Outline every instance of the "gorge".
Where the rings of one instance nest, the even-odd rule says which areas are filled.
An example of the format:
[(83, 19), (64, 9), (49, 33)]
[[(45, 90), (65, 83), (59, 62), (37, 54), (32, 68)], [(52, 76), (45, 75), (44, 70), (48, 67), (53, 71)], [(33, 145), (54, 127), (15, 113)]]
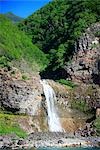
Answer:
[[(52, 0), (51, 2), (29, 16), (18, 21), (18, 18), (11, 13), (7, 15), (5, 14), (0, 14), (0, 148), (5, 149), (25, 149), (47, 147), (67, 147), (100, 147), (100, 0)], [(20, 6), (20, 0), (15, 2)]]

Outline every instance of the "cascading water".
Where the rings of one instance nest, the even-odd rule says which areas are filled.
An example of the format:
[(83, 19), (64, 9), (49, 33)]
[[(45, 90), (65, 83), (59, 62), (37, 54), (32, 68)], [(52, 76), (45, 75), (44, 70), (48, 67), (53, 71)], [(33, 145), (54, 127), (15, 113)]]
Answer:
[(54, 91), (52, 87), (50, 86), (46, 80), (42, 80), (40, 81), (43, 86), (44, 93), (46, 98), (47, 105), (48, 119), (49, 130), (52, 132), (63, 132), (63, 130), (61, 126), (59, 118), (55, 108), (54, 102), (56, 98), (55, 92)]

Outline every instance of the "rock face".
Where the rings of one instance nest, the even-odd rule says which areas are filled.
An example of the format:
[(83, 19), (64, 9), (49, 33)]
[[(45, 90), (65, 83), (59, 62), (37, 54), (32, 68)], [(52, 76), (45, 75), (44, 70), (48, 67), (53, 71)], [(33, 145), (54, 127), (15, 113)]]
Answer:
[[(31, 131), (37, 132), (42, 132), (42, 131), (46, 132), (50, 129), (48, 129), (47, 112), (47, 107), (45, 99), (43, 92), (42, 86), (40, 83), (40, 77), (38, 76), (33, 76), (28, 80), (22, 80), (21, 75), (22, 74), (18, 74), (18, 73), (13, 76), (11, 72), (3, 71), (5, 70), (0, 70), (0, 108), (2, 108), (6, 110), (6, 111), (10, 111), (19, 114), (17, 113), (27, 114), (29, 117), (25, 119), (19, 117), (18, 122), (19, 125), (28, 132), (31, 133)], [(80, 100), (84, 102), (84, 101), (90, 106), (94, 108), (95, 108), (99, 107), (100, 93), (100, 89), (98, 85), (97, 85), (96, 89), (95, 87), (89, 88), (86, 84), (81, 86), (81, 85), (76, 88), (72, 90), (72, 88), (62, 85), (51, 80), (47, 80), (48, 82), (53, 88), (56, 94), (57, 98), (55, 102), (59, 116), (61, 124), (64, 130), (70, 133), (74, 133), (77, 129), (82, 128), (83, 128), (86, 122), (87, 118), (87, 116), (79, 111), (73, 111), (73, 109), (71, 106), (71, 101), (75, 101), (78, 105)]]
[[(42, 85), (40, 83), (40, 78), (37, 76), (36, 78), (35, 76), (30, 78), (30, 80), (22, 80), (21, 77), (21, 74), (19, 77), (17, 72), (17, 77), (15, 74), (15, 77), (12, 77), (11, 73), (7, 72), (3, 70), (0, 70), (0, 108), (2, 108), (6, 110), (6, 111), (10, 111), (18, 114), (25, 114), (30, 116), (31, 115), (32, 117), (27, 118), (26, 122), (24, 119), (23, 119), (19, 117), (18, 122), (23, 129), (28, 130), (28, 127), (26, 129), (27, 122), (31, 123), (27, 126), (31, 127), (32, 128), (31, 131), (36, 131), (40, 132), (42, 131), (46, 132), (50, 129), (48, 129), (47, 112), (47, 107), (43, 93)], [(57, 98), (55, 102), (62, 126), (65, 130), (69, 132), (73, 132), (78, 129), (78, 128), (83, 126), (86, 120), (82, 119), (78, 121), (76, 125), (76, 117), (73, 115), (73, 111), (69, 109), (68, 110), (68, 105), (70, 97), (70, 89), (67, 89), (65, 86), (61, 85), (60, 84), (50, 80), (48, 80), (48, 83), (53, 87), (55, 92), (57, 96)], [(81, 114), (79, 114), (78, 119), (80, 115)], [(81, 119), (83, 117), (82, 115)]]
[(97, 34), (100, 32), (100, 23), (98, 23), (91, 26), (91, 27), (86, 30), (86, 31), (78, 41), (76, 42), (75, 47), (75, 52), (73, 57), (71, 63), (66, 66), (67, 73), (69, 74), (69, 78), (71, 78), (71, 80), (78, 82), (90, 83), (94, 83), (93, 82), (100, 85), (100, 35)]
[[(57, 107), (56, 108), (58, 112), (60, 121), (63, 129), (68, 132), (74, 133), (77, 129), (82, 128), (83, 128), (86, 122), (87, 118), (87, 117), (84, 113), (80, 113), (80, 111), (75, 110), (71, 108), (71, 100), (77, 99), (78, 94), (77, 94), (80, 88), (81, 87), (77, 87), (78, 89), (74, 88), (76, 89), (71, 89), (70, 87), (62, 85), (58, 83), (51, 80), (48, 80), (48, 82), (54, 90), (56, 94), (56, 99), (55, 103)], [(79, 93), (79, 100), (81, 97), (81, 93)], [(86, 92), (83, 94), (86, 95)], [(81, 89), (82, 91), (82, 88)]]
[(33, 79), (25, 81), (13, 78), (8, 73), (1, 70), (0, 73), (0, 103), (1, 107), (5, 108), (5, 109), (13, 112), (22, 113), (26, 114), (35, 115), (39, 113), (37, 110), (41, 105), (42, 96), (40, 95), (43, 93), (42, 88), (39, 82), (39, 78), (33, 77)]

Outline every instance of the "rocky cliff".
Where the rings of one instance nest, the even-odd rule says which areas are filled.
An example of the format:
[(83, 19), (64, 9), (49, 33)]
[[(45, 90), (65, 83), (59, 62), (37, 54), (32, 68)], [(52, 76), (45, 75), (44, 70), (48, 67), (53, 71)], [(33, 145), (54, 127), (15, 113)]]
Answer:
[(100, 86), (100, 23), (96, 23), (96, 24), (91, 25), (91, 27), (87, 29), (85, 33), (80, 37), (75, 44), (75, 52), (73, 57), (70, 63), (65, 67), (69, 76), (70, 79), (76, 82), (93, 83), (99, 84)]
[[(0, 72), (0, 109), (4, 111), (16, 114), (19, 114), (19, 118), (16, 119), (20, 126), (22, 128), (28, 132), (29, 133), (35, 131), (40, 131), (38, 132), (44, 131), (48, 131), (47, 114), (47, 107), (44, 95), (42, 86), (40, 83), (40, 78), (37, 74), (37, 76), (31, 76), (26, 80), (22, 80), (22, 74), (17, 70), (13, 75), (14, 70), (9, 71), (1, 69)], [(62, 125), (64, 129), (68, 132), (74, 132), (79, 128), (84, 126), (87, 118), (84, 114), (80, 114), (78, 111), (76, 116), (75, 113), (77, 112), (72, 110), (70, 106), (72, 91), (73, 90), (68, 87), (64, 86), (51, 80), (48, 80), (48, 82), (53, 88), (56, 94), (57, 98), (55, 102), (60, 119)], [(21, 115), (23, 114), (27, 116), (28, 117), (22, 117)]]
[[(9, 111), (16, 113), (22, 113), (27, 114), (34, 115), (38, 114), (37, 109), (38, 108), (40, 108), (42, 98), (41, 95), (43, 93), (41, 84), (39, 82), (39, 76), (35, 77), (35, 76), (28, 80), (22, 80), (20, 73), (16, 72), (14, 76), (13, 73), (12, 75), (13, 71), (9, 72), (3, 71), (5, 70), (0, 70), (0, 103), (1, 107)], [(16, 73), (17, 75), (17, 77), (16, 78)]]
[[(97, 23), (88, 28), (81, 38), (76, 42), (75, 47), (75, 52), (73, 56), (72, 60), (65, 68), (70, 80), (77, 83), (77, 85), (74, 89), (69, 86), (65, 86), (51, 80), (47, 80), (48, 82), (53, 88), (56, 94), (57, 98), (55, 102), (60, 119), (62, 125), (66, 132), (74, 132), (81, 128), (86, 127), (86, 123), (89, 123), (98, 116), (98, 112), (100, 111), (100, 33), (99, 35), (100, 28), (100, 24)], [(23, 129), (27, 130), (31, 129), (30, 132), (37, 131), (41, 132), (42, 131), (48, 131), (47, 114), (47, 107), (43, 90), (42, 86), (40, 82), (40, 75), (25, 75), (15, 68), (10, 69), (12, 70), (0, 69), (0, 110), (16, 114), (20, 114), (29, 115), (26, 119), (22, 117), (17, 118), (17, 121)], [(97, 109), (97, 115), (95, 114)], [(90, 115), (88, 117), (86, 113)], [(96, 117), (91, 119), (90, 117)]]

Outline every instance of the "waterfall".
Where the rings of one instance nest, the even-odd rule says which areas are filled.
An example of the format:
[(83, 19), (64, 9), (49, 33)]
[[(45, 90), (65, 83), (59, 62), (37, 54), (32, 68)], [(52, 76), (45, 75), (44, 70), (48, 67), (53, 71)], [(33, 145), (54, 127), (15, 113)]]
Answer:
[(56, 100), (56, 96), (54, 91), (52, 87), (50, 86), (46, 80), (42, 80), (40, 81), (43, 86), (43, 88), (47, 104), (48, 121), (49, 129), (51, 132), (63, 132), (63, 130), (61, 126), (59, 118), (57, 113), (56, 110), (54, 102)]

